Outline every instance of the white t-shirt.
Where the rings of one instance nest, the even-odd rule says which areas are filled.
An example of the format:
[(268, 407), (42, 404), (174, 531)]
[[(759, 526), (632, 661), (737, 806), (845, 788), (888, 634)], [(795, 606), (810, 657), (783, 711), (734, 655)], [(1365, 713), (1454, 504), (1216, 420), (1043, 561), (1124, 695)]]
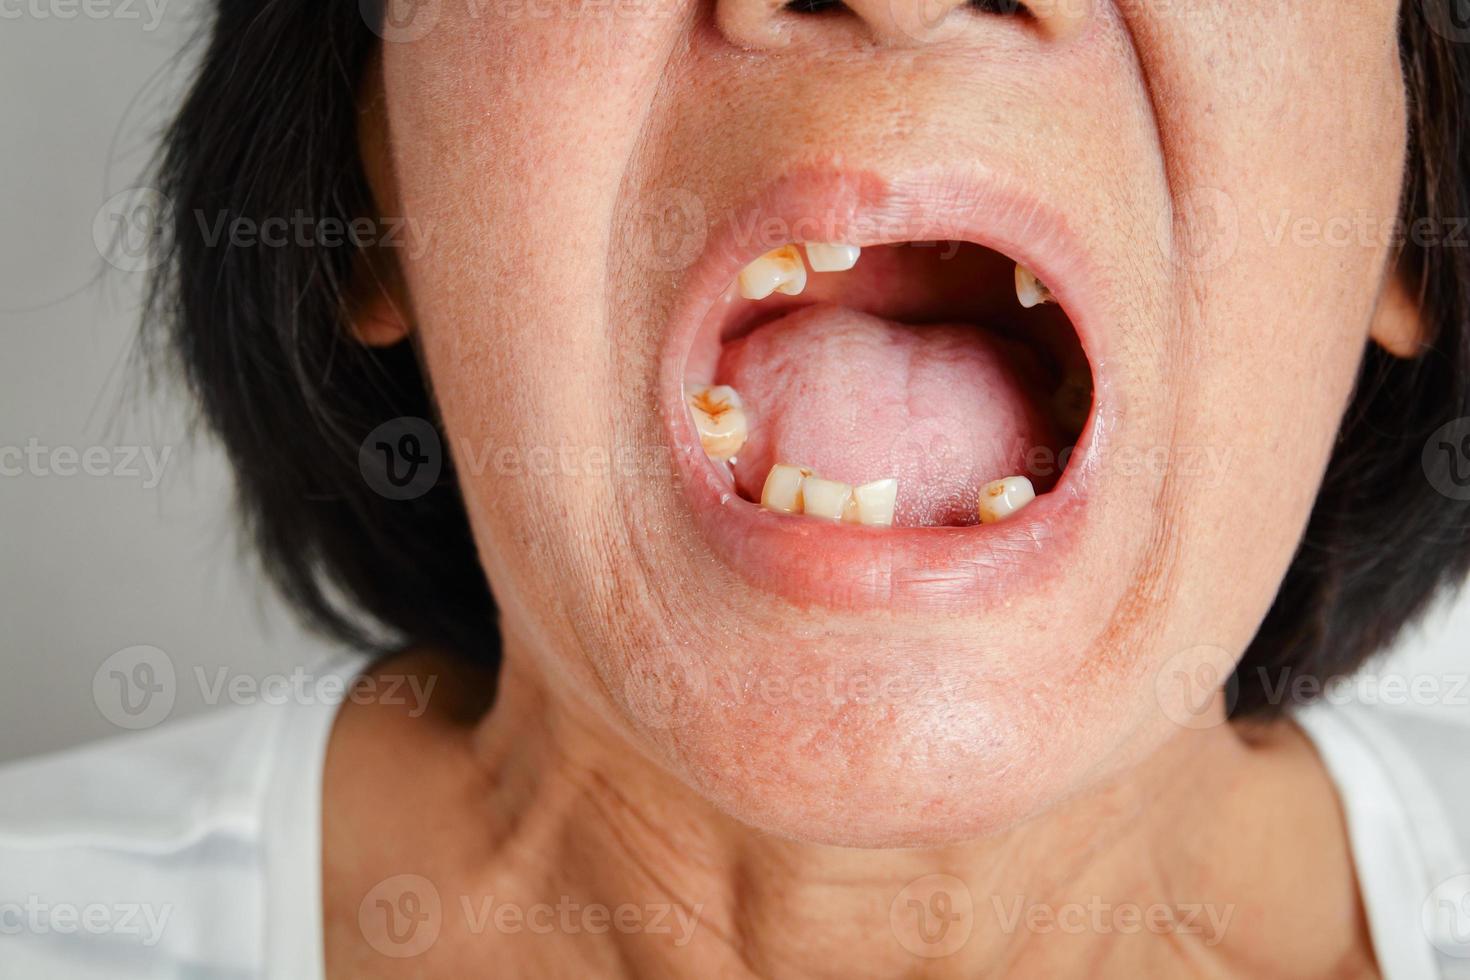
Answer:
[[(322, 762), (337, 704), (300, 698), (288, 704), (255, 704), (0, 768), (0, 978), (148, 978), (321, 980), (324, 975), (321, 921), (320, 838)], [(1470, 977), (1470, 719), (1460, 724), (1381, 707), (1315, 705), (1296, 714), (1339, 789), (1380, 968), (1388, 980)], [(357, 657), (339, 659), (315, 674), (350, 680), (366, 663)]]

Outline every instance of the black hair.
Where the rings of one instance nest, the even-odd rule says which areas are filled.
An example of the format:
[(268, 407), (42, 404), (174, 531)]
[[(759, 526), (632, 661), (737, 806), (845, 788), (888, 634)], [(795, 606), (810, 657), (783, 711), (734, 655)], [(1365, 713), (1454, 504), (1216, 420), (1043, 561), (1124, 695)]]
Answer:
[[(215, 240), (208, 232), (221, 216), (258, 222), (293, 213), (346, 222), (376, 212), (359, 150), (359, 95), (380, 40), (381, 3), (218, 0), (195, 81), (164, 140), (157, 185), (172, 207), (144, 328), (153, 354), (181, 371), (205, 422), (223, 443), (235, 471), (242, 520), (269, 576), (310, 625), (341, 641), (375, 650), (426, 643), (494, 667), (499, 655), (494, 606), (476, 551), (449, 457), (433, 487), (408, 499), (393, 499), (364, 479), (358, 453), (369, 433), (391, 419), (436, 417), (428, 387), (410, 343), (380, 350), (355, 341), (347, 321), (352, 294), (368, 264), (355, 242), (246, 248)], [(1423, 455), (1425, 442), (1446, 423), (1470, 415), (1469, 249), (1452, 237), (1408, 237), (1398, 257), (1399, 270), (1417, 293), (1429, 332), (1422, 357), (1402, 359), (1369, 349), (1309, 524), (1278, 595), (1232, 680), (1235, 716), (1271, 717), (1287, 706), (1272, 692), (1285, 676), (1327, 679), (1353, 671), (1470, 569), (1470, 502), (1444, 491), (1456, 460)], [(1470, 47), (1453, 36), (1450, 0), (1404, 0), (1399, 40), (1410, 106), (1410, 147), (1401, 223), (1450, 227), (1452, 217), (1470, 215), (1470, 173), (1460, 144), (1461, 124), (1470, 107)]]
[(163, 141), (157, 188), (171, 206), (171, 220), (159, 242), (165, 256), (152, 287), (145, 331), (164, 331), (147, 346), (174, 356), (208, 426), (222, 442), (236, 475), (239, 512), (269, 577), (311, 626), (350, 645), (385, 650), (407, 643), (431, 645), (493, 663), (499, 654), (494, 612), (449, 459), (431, 490), (407, 499), (391, 499), (372, 488), (359, 469), (359, 450), (371, 430), (392, 419), (434, 419), (431, 397), (409, 344), (378, 350), (355, 341), (346, 327), (351, 284), (364, 265), (357, 243), (240, 247), (213, 234), (221, 222), (254, 222), (300, 214), (346, 222), (375, 212), (358, 147), (358, 89), (378, 39), (356, 2), (220, 0), (193, 86)]

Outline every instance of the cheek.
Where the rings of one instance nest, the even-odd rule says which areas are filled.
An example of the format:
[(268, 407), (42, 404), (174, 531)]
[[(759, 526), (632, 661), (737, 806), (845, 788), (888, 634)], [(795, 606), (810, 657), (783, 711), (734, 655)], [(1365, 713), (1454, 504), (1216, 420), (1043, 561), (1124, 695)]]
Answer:
[(1139, 24), (1146, 70), (1171, 98), (1157, 103), (1174, 208), (1160, 223), (1160, 239), (1172, 243), (1176, 276), (1168, 388), (1172, 389), (1175, 466), (1163, 498), (1173, 517), (1178, 554), (1173, 636), (1164, 649), (1216, 642), (1239, 650), (1254, 632), (1294, 552), (1315, 495), (1368, 338), (1368, 329), (1392, 245), (1404, 164), (1405, 108), (1392, 13), (1387, 4), (1357, 7), (1350, 18), (1322, 4), (1223, 4), (1189, 31), (1172, 22)]
[(425, 248), (405, 261), (418, 338), (487, 564), (497, 587), (554, 595), (567, 565), (585, 564), (585, 542), (608, 538), (599, 517), (615, 510), (606, 473), (612, 462), (608, 425), (640, 397), (617, 379), (604, 329), (609, 235), (623, 168), (639, 133), (638, 112), (656, 78), (656, 54), (675, 25), (671, 17), (566, 16), (567, 4), (552, 5), (444, 4), (436, 28), (420, 41), (383, 47), (393, 167), (403, 207), (421, 229)]

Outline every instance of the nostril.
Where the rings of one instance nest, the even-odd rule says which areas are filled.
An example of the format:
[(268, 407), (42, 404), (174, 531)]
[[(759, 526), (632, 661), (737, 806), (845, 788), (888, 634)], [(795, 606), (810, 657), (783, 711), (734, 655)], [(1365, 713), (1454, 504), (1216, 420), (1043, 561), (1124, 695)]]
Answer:
[(783, 9), (789, 12), (801, 14), (821, 14), (846, 9), (843, 0), (787, 0)]
[(1006, 15), (1021, 14), (1029, 14), (1030, 12), (1024, 3), (1019, 0), (968, 0), (967, 5), (972, 9), (982, 13)]

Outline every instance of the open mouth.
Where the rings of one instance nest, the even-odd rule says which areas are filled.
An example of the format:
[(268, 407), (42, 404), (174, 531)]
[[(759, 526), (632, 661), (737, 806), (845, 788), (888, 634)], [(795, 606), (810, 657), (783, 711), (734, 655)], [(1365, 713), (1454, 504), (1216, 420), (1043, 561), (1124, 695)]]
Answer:
[(684, 398), (702, 450), (733, 494), (770, 512), (797, 518), (886, 527), (959, 527), (1005, 520), (1056, 486), (1091, 409), (1094, 384), (1077, 332), (1043, 280), (999, 251), (963, 240), (889, 242), (865, 247), (844, 243), (792, 243), (767, 251), (743, 268), (708, 314), (692, 345), (683, 381)]
[(661, 414), (691, 514), (715, 558), (753, 585), (794, 602), (851, 610), (978, 610), (1006, 602), (1064, 571), (1080, 537), (1119, 409), (1109, 375), (1106, 284), (1062, 215), (1001, 174), (972, 169), (894, 175), (806, 170), (791, 173), (715, 224), (698, 261), (685, 272), (663, 347), (660, 389)]

